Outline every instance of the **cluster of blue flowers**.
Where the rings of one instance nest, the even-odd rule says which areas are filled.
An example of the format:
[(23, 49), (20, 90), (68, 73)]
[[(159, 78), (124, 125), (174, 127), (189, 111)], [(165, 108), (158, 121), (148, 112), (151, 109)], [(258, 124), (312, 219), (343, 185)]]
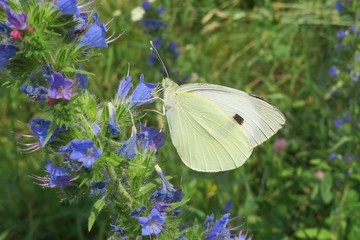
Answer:
[[(170, 41), (166, 39), (162, 36), (167, 28), (167, 24), (162, 20), (165, 10), (163, 6), (157, 8), (148, 1), (144, 1), (141, 6), (145, 12), (143, 17), (140, 21), (145, 33), (149, 35), (152, 38), (153, 46), (162, 54), (166, 61), (166, 63), (175, 63), (175, 62), (181, 53), (177, 44), (175, 41)], [(173, 71), (171, 66), (167, 65), (166, 67), (167, 72), (172, 74), (172, 78), (177, 81), (181, 84), (185, 83), (189, 80), (187, 76), (180, 78), (180, 73), (177, 71)], [(161, 66), (157, 57), (153, 55), (148, 55), (148, 61), (151, 66), (158, 66), (161, 73), (165, 74), (163, 66)]]
[[(154, 236), (158, 237), (169, 229), (173, 231), (171, 237), (175, 239), (186, 239), (186, 233), (180, 227), (177, 221), (173, 221), (181, 214), (181, 206), (185, 204), (183, 191), (172, 186), (156, 162), (155, 154), (165, 143), (163, 131), (141, 123), (140, 107), (154, 102), (158, 85), (146, 82), (144, 75), (140, 75), (139, 82), (135, 87), (129, 74), (121, 81), (114, 99), (106, 104), (98, 104), (96, 98), (87, 91), (89, 72), (83, 70), (81, 64), (88, 60), (89, 53), (97, 48), (107, 48), (109, 43), (117, 39), (121, 34), (112, 39), (106, 38), (107, 24), (99, 22), (99, 16), (94, 10), (94, 1), (80, 4), (75, 0), (29, 1), (17, 7), (16, 11), (10, 6), (17, 6), (17, 2), (9, 0), (0, 0), (0, 10), (5, 12), (7, 19), (0, 22), (0, 71), (8, 76), (18, 71), (11, 72), (18, 62), (28, 61), (30, 67), (24, 70), (24, 82), (19, 81), (15, 86), (20, 86), (21, 91), (34, 102), (45, 108), (50, 120), (39, 118), (31, 119), (29, 123), (33, 135), (22, 135), (29, 139), (37, 139), (34, 143), (19, 143), (26, 148), (21, 150), (27, 154), (42, 149), (46, 154), (45, 176), (33, 176), (37, 184), (45, 188), (58, 188), (64, 201), (87, 194), (104, 204), (94, 204), (93, 213), (89, 218), (89, 230), (100, 210), (99, 206), (106, 206), (110, 209), (122, 209), (122, 212), (112, 212), (110, 226), (117, 239), (129, 239), (135, 236)], [(198, 234), (208, 239), (245, 239), (245, 235), (228, 228), (229, 213), (213, 224), (208, 218), (205, 228)], [(160, 7), (154, 12), (150, 2), (146, 1), (141, 5), (146, 15), (140, 22), (148, 34), (158, 33), (167, 26), (160, 18), (164, 13), (164, 8)], [(51, 36), (44, 35), (57, 31), (53, 25), (51, 30), (39, 31), (40, 26), (31, 14), (37, 11), (49, 11), (53, 14), (43, 14), (60, 20), (71, 19), (71, 25), (64, 24), (62, 30)], [(175, 42), (167, 42), (161, 37), (153, 40), (154, 46), (158, 49), (166, 49), (174, 61), (180, 53)], [(48, 45), (38, 46), (31, 48), (33, 33), (38, 38), (50, 39), (55, 36), (57, 41), (50, 41)], [(153, 184), (150, 176), (155, 168), (161, 182), (159, 186)], [(37, 54), (26, 54), (24, 50), (30, 51), (47, 47), (47, 55)], [(63, 45), (64, 52), (52, 51), (55, 44)], [(75, 57), (67, 57), (66, 52), (73, 52)], [(59, 33), (63, 31), (67, 32), (66, 38)], [(140, 191), (140, 187), (148, 188), (148, 191)], [(149, 58), (150, 64), (155, 64), (154, 59)], [(192, 226), (187, 226), (190, 232)]]
[[(359, 26), (360, 20), (356, 14), (356, 9), (352, 8), (357, 5), (349, 1), (337, 1), (335, 7), (340, 15), (346, 15), (353, 19), (353, 24), (347, 28), (341, 28), (337, 31), (336, 35), (338, 42), (335, 46), (336, 52), (336, 58), (337, 60), (336, 65), (331, 66), (329, 72), (333, 84), (332, 91), (332, 101), (340, 102), (341, 99), (345, 99), (348, 104), (344, 110), (340, 105), (336, 103), (334, 111), (337, 116), (333, 119), (333, 123), (339, 133), (340, 136), (347, 132), (351, 132), (351, 128), (357, 121), (354, 117), (354, 109), (356, 108), (350, 107), (354, 104), (359, 104), (359, 102), (351, 103), (350, 99), (358, 99), (359, 93), (356, 89), (359, 89), (360, 59), (360, 30)], [(348, 153), (339, 153), (331, 152), (328, 157), (331, 160), (342, 159), (348, 163), (359, 157)]]

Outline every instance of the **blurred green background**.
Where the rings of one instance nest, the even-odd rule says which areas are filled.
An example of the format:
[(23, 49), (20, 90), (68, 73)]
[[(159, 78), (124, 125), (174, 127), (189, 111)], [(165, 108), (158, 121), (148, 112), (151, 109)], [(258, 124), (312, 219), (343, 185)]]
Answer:
[[(100, 20), (104, 22), (112, 20), (108, 34), (126, 31), (123, 36), (104, 49), (102, 55), (84, 68), (96, 74), (90, 81), (90, 89), (101, 101), (111, 100), (116, 93), (119, 81), (127, 74), (129, 62), (131, 66), (130, 74), (137, 80), (140, 74), (144, 73), (146, 82), (160, 83), (163, 77), (157, 66), (150, 66), (148, 62), (150, 40), (161, 37), (168, 41), (175, 41), (181, 54), (175, 61), (168, 58), (163, 50), (159, 52), (172, 70), (171, 77), (181, 81), (187, 75), (190, 82), (207, 82), (236, 88), (264, 97), (276, 105), (287, 117), (286, 125), (271, 139), (254, 150), (253, 154), (242, 168), (223, 173), (197, 173), (187, 168), (180, 160), (167, 132), (167, 143), (161, 150), (158, 158), (164, 171), (173, 177), (174, 185), (181, 185), (191, 199), (182, 214), (190, 226), (196, 218), (201, 225), (207, 214), (215, 213), (217, 219), (226, 211), (239, 218), (232, 220), (232, 225), (240, 225), (254, 239), (356, 239), (360, 234), (360, 188), (358, 127), (354, 123), (359, 116), (352, 116), (353, 120), (338, 128), (333, 122), (348, 113), (359, 113), (358, 109), (348, 109), (358, 103), (358, 95), (349, 94), (359, 90), (359, 84), (346, 82), (346, 78), (331, 78), (329, 74), (330, 66), (352, 59), (354, 52), (339, 52), (335, 47), (338, 42), (336, 31), (341, 28), (347, 29), (352, 23), (352, 19), (346, 15), (339, 15), (333, 0), (273, 1), (261, 0), (243, 1), (239, 0), (217, 1), (192, 0), (156, 1), (152, 5), (155, 9), (163, 5), (165, 11), (161, 18), (167, 25), (166, 29), (150, 34), (145, 31), (140, 23), (131, 21), (131, 10), (141, 5), (142, 1), (108, 1), (99, 3)], [(106, 219), (99, 219), (91, 233), (87, 233), (87, 220), (92, 201), (86, 200), (73, 205), (59, 203), (55, 190), (43, 189), (33, 183), (32, 175), (44, 175), (44, 156), (39, 152), (27, 155), (21, 154), (17, 142), (21, 142), (22, 134), (30, 134), (28, 121), (39, 114), (39, 106), (30, 102), (16, 90), (1, 88), (0, 185), (0, 239), (105, 239), (109, 230)], [(164, 117), (150, 112), (146, 117), (147, 121), (159, 127), (167, 126)], [(287, 143), (284, 149), (276, 151), (273, 146), (276, 140), (281, 139)], [(161, 109), (161, 101), (153, 106)]]

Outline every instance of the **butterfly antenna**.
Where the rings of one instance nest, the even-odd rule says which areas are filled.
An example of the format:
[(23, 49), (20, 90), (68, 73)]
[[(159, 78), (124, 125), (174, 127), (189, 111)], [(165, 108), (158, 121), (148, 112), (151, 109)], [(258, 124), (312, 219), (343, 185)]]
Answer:
[(150, 41), (151, 46), (150, 50), (154, 53), (156, 57), (161, 64), (165, 72), (167, 77), (169, 78), (169, 74), (167, 70), (166, 66), (163, 61), (160, 55), (154, 45), (152, 41)]

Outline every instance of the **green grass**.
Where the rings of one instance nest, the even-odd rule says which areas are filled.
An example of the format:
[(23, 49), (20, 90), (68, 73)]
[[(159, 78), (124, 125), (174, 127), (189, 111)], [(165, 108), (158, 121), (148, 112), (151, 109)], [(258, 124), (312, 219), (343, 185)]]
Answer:
[[(155, 6), (165, 5), (164, 21), (169, 25), (161, 37), (176, 41), (182, 53), (175, 63), (163, 59), (183, 76), (196, 73), (200, 76), (195, 82), (206, 82), (233, 87), (264, 97), (272, 102), (285, 114), (287, 121), (283, 129), (267, 142), (256, 148), (252, 156), (243, 167), (229, 172), (215, 174), (194, 172), (182, 164), (167, 134), (167, 143), (161, 150), (158, 158), (165, 172), (174, 177), (191, 199), (184, 211), (184, 216), (190, 224), (196, 217), (201, 224), (206, 215), (214, 212), (218, 218), (223, 212), (225, 204), (231, 200), (233, 204), (231, 214), (240, 217), (230, 223), (235, 226), (241, 225), (256, 239), (354, 239), (360, 232), (359, 211), (359, 163), (345, 163), (341, 160), (329, 161), (328, 155), (337, 143), (341, 144), (337, 152), (349, 152), (359, 156), (359, 144), (352, 140), (342, 144), (346, 140), (333, 123), (337, 114), (347, 110), (347, 100), (337, 103), (328, 97), (334, 84), (328, 73), (331, 65), (338, 60), (335, 48), (337, 28), (352, 25), (349, 18), (339, 16), (334, 7), (336, 1), (276, 1), (188, 1), (156, 1)], [(55, 192), (35, 186), (29, 176), (43, 174), (44, 157), (39, 154), (21, 155), (15, 142), (20, 141), (19, 133), (30, 133), (26, 122), (37, 114), (37, 108), (15, 90), (2, 88), (1, 93), (1, 115), (0, 184), (0, 234), (10, 232), (6, 239), (104, 239), (107, 226), (99, 221), (91, 233), (86, 233), (87, 219), (91, 204), (87, 201), (72, 206), (58, 203)], [(147, 81), (160, 84), (162, 77), (156, 67), (148, 66), (149, 42), (153, 38), (145, 34), (139, 23), (130, 22), (130, 13), (133, 8), (140, 5), (141, 1), (104, 1), (99, 9), (101, 22), (113, 19), (109, 32), (126, 32), (121, 38), (113, 43), (91, 65), (83, 67), (97, 75), (90, 80), (90, 89), (103, 101), (109, 100), (115, 95), (119, 81), (127, 74), (128, 63), (132, 64), (130, 74), (136, 79), (143, 72)], [(284, 152), (278, 153), (273, 149), (272, 143), (279, 137), (287, 138), (288, 144)], [(151, 123), (167, 127), (164, 117), (150, 112), (146, 118)], [(313, 175), (320, 170), (326, 174), (321, 181)], [(355, 139), (355, 131), (347, 131), (343, 131)], [(349, 168), (353, 171), (352, 175), (346, 175)], [(162, 107), (160, 102), (153, 107)]]

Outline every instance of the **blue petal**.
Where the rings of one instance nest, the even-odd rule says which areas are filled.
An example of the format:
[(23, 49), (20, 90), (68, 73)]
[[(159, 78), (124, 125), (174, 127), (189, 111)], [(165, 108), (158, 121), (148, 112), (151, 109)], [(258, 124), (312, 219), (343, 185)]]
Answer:
[(117, 98), (121, 98), (123, 101), (126, 98), (129, 92), (132, 87), (132, 77), (130, 76), (126, 76), (124, 80), (121, 81), (119, 85), (117, 94), (116, 95)]
[(136, 155), (137, 151), (137, 143), (136, 145), (137, 139), (136, 132), (136, 128), (133, 128), (132, 135), (128, 140), (123, 142), (122, 145), (122, 146), (119, 151), (119, 154), (122, 156), (128, 156), (129, 159), (133, 159)]
[(77, 87), (80, 89), (87, 89), (88, 85), (88, 76), (86, 74), (76, 73), (75, 79), (77, 84)]
[(12, 45), (0, 45), (0, 70), (9, 64), (9, 59), (16, 55), (16, 53), (18, 50), (18, 48), (16, 46)]
[(140, 82), (138, 86), (137, 86), (132, 94), (131, 99), (130, 107), (135, 106), (137, 107), (142, 105), (151, 103), (155, 101), (155, 100), (152, 94), (155, 90), (157, 86), (156, 84), (146, 83), (144, 80), (144, 76), (143, 73), (140, 77)]
[(9, 8), (7, 8), (6, 11), (8, 16), (6, 20), (6, 24), (11, 28), (15, 28), (20, 30), (24, 30), (26, 28), (27, 14), (23, 13), (20, 13), (18, 14), (13, 11)]
[(105, 25), (98, 22), (98, 15), (99, 14), (95, 13), (93, 19), (94, 17), (94, 24), (92, 24), (88, 30), (84, 35), (79, 44), (80, 48), (82, 46), (87, 46), (90, 48), (106, 48), (109, 46), (108, 45), (105, 38), (107, 30)]
[(76, 0), (58, 0), (56, 7), (60, 9), (63, 14), (76, 15), (78, 15), (80, 12), (77, 6), (77, 4)]

